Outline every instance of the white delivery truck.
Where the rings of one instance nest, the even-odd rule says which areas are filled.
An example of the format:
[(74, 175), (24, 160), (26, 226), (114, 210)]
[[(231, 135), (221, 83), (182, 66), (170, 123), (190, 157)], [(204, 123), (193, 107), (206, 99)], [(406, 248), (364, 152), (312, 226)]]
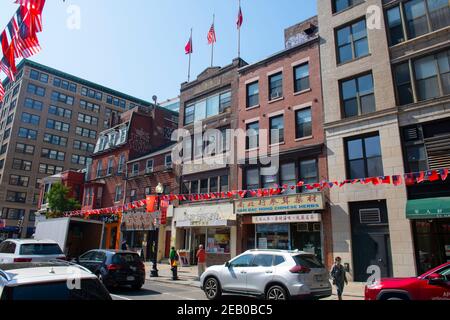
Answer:
[(49, 219), (37, 222), (36, 229), (34, 236), (34, 239), (39, 240), (53, 240), (58, 243), (61, 248), (68, 259), (73, 259), (90, 250), (101, 248), (103, 237), (104, 223), (100, 221), (87, 220), (76, 218), (59, 218), (55, 219)]

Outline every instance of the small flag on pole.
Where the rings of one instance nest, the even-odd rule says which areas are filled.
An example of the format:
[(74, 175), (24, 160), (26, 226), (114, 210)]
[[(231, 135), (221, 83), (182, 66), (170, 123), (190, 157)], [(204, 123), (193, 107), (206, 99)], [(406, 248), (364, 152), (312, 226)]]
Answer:
[(243, 16), (241, 7), (239, 5), (239, 10), (237, 20), (237, 28), (240, 29), (243, 23)]
[(216, 37), (214, 24), (214, 22), (211, 26), (210, 30), (209, 30), (207, 38), (208, 40), (208, 44), (212, 44), (216, 42)]
[(193, 49), (192, 36), (191, 36), (188, 42), (185, 47), (185, 54), (189, 54), (193, 53)]

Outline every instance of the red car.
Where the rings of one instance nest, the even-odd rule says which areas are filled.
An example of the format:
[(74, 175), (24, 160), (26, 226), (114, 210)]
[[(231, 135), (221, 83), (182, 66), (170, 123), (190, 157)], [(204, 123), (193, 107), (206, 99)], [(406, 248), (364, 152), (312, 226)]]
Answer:
[(406, 278), (398, 278), (384, 279), (371, 285), (367, 285), (365, 289), (365, 300), (450, 300), (450, 262), (449, 262), (433, 269), (418, 277)]

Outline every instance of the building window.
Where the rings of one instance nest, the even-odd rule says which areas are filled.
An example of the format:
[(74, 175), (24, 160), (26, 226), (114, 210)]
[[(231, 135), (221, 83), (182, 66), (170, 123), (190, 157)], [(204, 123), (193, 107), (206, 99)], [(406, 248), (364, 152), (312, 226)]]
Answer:
[(50, 175), (53, 175), (62, 172), (64, 168), (59, 166), (50, 165), (41, 163), (39, 167), (39, 173)]
[(43, 107), (43, 103), (39, 101), (31, 99), (32, 98), (26, 98), (24, 102), (24, 106), (27, 108), (35, 110), (42, 111)]
[(139, 173), (139, 163), (134, 163), (132, 166), (131, 176), (137, 176)]
[(88, 163), (88, 158), (84, 156), (73, 154), (71, 158), (71, 162), (72, 164), (85, 165)]
[(361, 3), (365, 0), (332, 0), (333, 9), (333, 13), (337, 13), (342, 11), (346, 9)]
[[(389, 37), (390, 45), (394, 45), (439, 29), (447, 27), (450, 23), (450, 8), (447, 0), (410, 0), (387, 10), (387, 22), (389, 30)], [(403, 31), (406, 30), (406, 35)]]
[(409, 62), (395, 66), (394, 71), (395, 83), (397, 91), (397, 100), (399, 105), (405, 105), (411, 103), (413, 103), (414, 99), (412, 89), (412, 84), (411, 80), (409, 66)]
[(228, 175), (224, 175), (220, 177), (220, 192), (228, 192), (229, 190), (229, 179)]
[(374, 87), (372, 73), (366, 75), (360, 76), (356, 78), (345, 80), (340, 82), (340, 86), (342, 101), (342, 105), (345, 118), (356, 116), (373, 112), (375, 111), (375, 106)]
[(108, 177), (110, 175), (112, 175), (113, 171), (114, 158), (109, 158), (108, 161), (107, 169), (107, 173)]
[(113, 201), (117, 202), (120, 202), (122, 199), (123, 198), (122, 193), (122, 185), (118, 185), (117, 187), (116, 185), (115, 192), (115, 200)]
[(246, 146), (247, 149), (253, 149), (258, 147), (259, 145), (259, 122), (253, 122), (255, 123), (250, 123), (246, 125), (246, 133), (247, 137)]
[(355, 138), (346, 139), (347, 167), (347, 175), (349, 179), (353, 179), (362, 178), (383, 176), (383, 169), (380, 139), (379, 134)]
[(185, 125), (186, 125), (190, 124), (194, 122), (195, 106), (193, 105), (186, 107), (185, 112), (185, 122), (184, 120)]
[(338, 63), (343, 63), (366, 55), (369, 53), (368, 44), (366, 25), (366, 21), (367, 20), (363, 19), (359, 21), (347, 26), (337, 29), (336, 33), (337, 51), (338, 59)]
[(224, 112), (227, 108), (231, 106), (231, 93), (232, 92), (228, 91), (220, 94), (213, 95), (207, 98), (188, 105), (186, 105), (184, 115), (184, 124), (187, 125), (191, 124), (197, 121), (201, 121), (205, 119), (219, 114)]
[(172, 166), (172, 156), (170, 155), (165, 155), (165, 167), (168, 168)]
[(97, 166), (96, 177), (99, 178), (101, 177), (103, 172), (101, 171), (103, 171), (102, 166), (102, 161), (100, 161), (102, 160), (98, 161)]
[(152, 159), (148, 160), (147, 159), (146, 166), (146, 173), (151, 173), (153, 172), (154, 160)]
[(209, 179), (204, 179), (200, 181), (200, 194), (204, 194), (208, 193), (209, 189)]
[(30, 93), (39, 96), (44, 97), (45, 95), (45, 88), (37, 86), (33, 84), (29, 83), (27, 89), (27, 93)]
[(280, 98), (283, 96), (283, 76), (282, 72), (276, 74), (269, 77), (269, 100), (272, 100)]
[(47, 120), (46, 128), (64, 132), (69, 132), (70, 126), (68, 123), (61, 122), (50, 119)]
[(289, 187), (291, 186), (295, 186), (297, 185), (296, 166), (295, 162), (290, 162), (292, 163), (286, 163), (281, 165), (281, 186), (287, 185), (288, 187), (285, 192), (285, 194), (295, 194), (297, 189), (293, 189)]
[(17, 143), (16, 146), (15, 152), (24, 154), (33, 155), (35, 150), (35, 147), (31, 145), (27, 145), (22, 143)]
[(31, 171), (32, 167), (32, 162), (24, 160), (19, 159), (15, 159), (13, 160), (12, 169), (17, 170), (27, 171)]
[(10, 175), (10, 177), (9, 184), (14, 186), (27, 187), (28, 187), (29, 183), (29, 177), (16, 175)]
[[(318, 160), (314, 159), (313, 160), (309, 160), (301, 161), (299, 166), (300, 170), (300, 174), (299, 176), (301, 181), (302, 181), (306, 184), (313, 184), (318, 182), (318, 176), (317, 161)], [(303, 187), (301, 192), (312, 192), (316, 190), (309, 190), (305, 187)]]
[(270, 144), (273, 144), (280, 143), (284, 142), (284, 117), (285, 116), (281, 115), (280, 116), (276, 116), (269, 119), (270, 125)]
[(260, 179), (259, 170), (260, 169), (257, 168), (253, 169), (247, 169), (246, 172), (245, 176), (246, 178), (246, 189), (249, 190), (254, 190), (259, 189), (260, 184), (259, 179)]
[(6, 200), (7, 202), (24, 203), (26, 202), (27, 193), (21, 192), (7, 191)]
[(17, 209), (7, 208), (3, 208), (2, 211), (2, 217), (3, 219), (16, 220), (20, 220), (24, 218), (25, 214), (25, 210), (23, 209)]
[(136, 189), (132, 189), (130, 192), (130, 201), (133, 202), (137, 200), (137, 191)]
[[(90, 102), (88, 102), (84, 100), (80, 100), (80, 107), (85, 110), (90, 111), (97, 113), (101, 112), (100, 111), (100, 107), (98, 104), (94, 104)], [(106, 109), (109, 110), (111, 113), (111, 109)], [(107, 117), (109, 117), (108, 114)]]
[(123, 170), (125, 163), (125, 155), (123, 154), (121, 154), (119, 160), (118, 169), (118, 173), (122, 173), (123, 171)]
[(27, 113), (22, 113), (21, 120), (24, 123), (26, 123), (38, 126), (40, 121), (40, 117), (36, 115), (34, 115)]
[(214, 193), (214, 192), (218, 192), (219, 191), (218, 182), (218, 177), (212, 177), (211, 179), (210, 177), (209, 184), (209, 192)]
[(227, 91), (229, 92), (223, 93), (220, 96), (220, 100), (219, 113), (223, 113), (227, 108), (231, 107), (231, 91)]
[(41, 157), (50, 159), (54, 160), (63, 161), (65, 160), (65, 153), (60, 151), (43, 148), (41, 151)]
[(72, 111), (67, 109), (51, 105), (50, 104), (48, 111), (48, 113), (54, 115), (71, 119), (72, 113)]
[(294, 78), (295, 76), (294, 83), (294, 92), (300, 92), (306, 90), (310, 88), (309, 71), (309, 63), (307, 63), (302, 65), (294, 67)]
[(311, 108), (305, 108), (307, 109), (303, 109), (296, 111), (295, 116), (296, 114), (296, 139), (299, 139), (308, 137), (312, 136), (312, 119)]
[(98, 119), (99, 118), (95, 117), (81, 113), (79, 113), (78, 116), (78, 121), (84, 123), (92, 125), (97, 125), (98, 123)]
[(36, 140), (37, 138), (37, 131), (31, 129), (23, 128), (19, 128), (19, 131), (18, 136), (21, 138), (23, 138), (31, 140)]
[(64, 103), (69, 105), (73, 105), (74, 103), (74, 98), (73, 96), (69, 96), (59, 92), (55, 91), (53, 91), (51, 96), (51, 100), (55, 102), (59, 102)]
[(259, 82), (257, 81), (246, 85), (248, 86), (247, 87), (247, 108), (253, 107), (259, 105)]

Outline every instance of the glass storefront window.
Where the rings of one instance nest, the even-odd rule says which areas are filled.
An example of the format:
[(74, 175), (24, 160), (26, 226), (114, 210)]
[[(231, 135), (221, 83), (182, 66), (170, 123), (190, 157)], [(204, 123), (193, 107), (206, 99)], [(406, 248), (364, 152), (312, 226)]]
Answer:
[(206, 249), (206, 253), (225, 254), (230, 254), (230, 230), (224, 229), (208, 229), (208, 237)]
[(289, 224), (269, 224), (267, 225), (256, 225), (256, 238), (257, 242), (256, 244), (258, 249), (274, 249), (289, 250)]

